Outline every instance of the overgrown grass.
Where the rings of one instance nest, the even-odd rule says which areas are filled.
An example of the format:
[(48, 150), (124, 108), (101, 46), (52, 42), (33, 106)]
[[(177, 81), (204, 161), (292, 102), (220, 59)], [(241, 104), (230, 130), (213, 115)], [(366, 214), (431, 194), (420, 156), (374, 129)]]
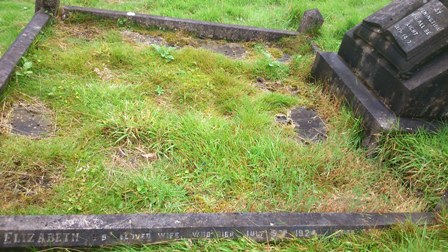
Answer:
[[(447, 129), (436, 134), (390, 135), (385, 138), (378, 160), (367, 159), (363, 150), (359, 148), (361, 127), (358, 120), (346, 109), (307, 80), (314, 57), (304, 37), (272, 44), (244, 43), (250, 55), (244, 60), (235, 60), (201, 49), (189, 47), (173, 50), (142, 45), (123, 38), (121, 31), (127, 30), (163, 37), (171, 43), (183, 45), (194, 39), (184, 34), (142, 29), (131, 25), (95, 20), (76, 15), (64, 23), (59, 20), (44, 32), (26, 57), (32, 64), (32, 74), (15, 77), (2, 97), (4, 117), (16, 101), (43, 103), (54, 112), (57, 129), (55, 136), (38, 140), (7, 134), (0, 135), (0, 173), (5, 179), (0, 184), (2, 192), (0, 214), (135, 213), (158, 213), (258, 211), (365, 211), (417, 211), (431, 209), (447, 185)], [(241, 24), (284, 29), (295, 29), (305, 8), (319, 7), (327, 20), (319, 36), (314, 39), (327, 50), (336, 50), (344, 32), (388, 1), (211, 1), (208, 5), (198, 1), (85, 1), (71, 0), (64, 3)], [(404, 226), (386, 232), (372, 232), (360, 235), (292, 241), (269, 245), (253, 243), (247, 240), (227, 241), (178, 242), (173, 244), (147, 247), (141, 250), (353, 250), (442, 250), (447, 247), (446, 226), (435, 228), (420, 228)], [(314, 107), (327, 123), (329, 134), (326, 142), (308, 146), (297, 142), (293, 130), (276, 124), (273, 118), (278, 113), (285, 113), (294, 106)], [(0, 23), (13, 17), (9, 12), (31, 14), (32, 1), (1, 1), (0, 6)], [(0, 50), (12, 42), (22, 26), (0, 29)], [(256, 88), (257, 76), (277, 85), (276, 93)], [(282, 52), (293, 54), (289, 64), (278, 63), (272, 56)], [(291, 87), (298, 91), (297, 95), (287, 91)]]
[[(268, 211), (407, 211), (420, 209), (424, 206), (407, 192), (389, 173), (363, 157), (362, 151), (351, 148), (358, 137), (355, 120), (350, 113), (340, 113), (330, 100), (304, 82), (305, 78), (294, 75), (296, 68), (275, 61), (256, 48), (265, 46), (269, 52), (269, 45), (247, 44), (251, 58), (237, 61), (204, 50), (187, 47), (169, 52), (173, 59), (168, 61), (154, 48), (124, 41), (120, 30), (114, 22), (98, 22), (97, 27), (87, 19), (74, 17), (67, 24), (60, 23), (47, 30), (28, 58), (34, 62), (33, 76), (18, 76), (7, 91), (6, 104), (28, 97), (35, 97), (56, 112), (58, 130), (55, 137), (36, 141), (9, 135), (2, 136), (2, 156), (11, 158), (0, 161), (5, 171), (18, 170), (30, 172), (37, 167), (53, 167), (54, 171), (63, 170), (52, 191), (53, 197), (27, 208), (15, 206), (2, 209), (6, 213), (50, 213), (191, 212)], [(293, 130), (274, 124), (274, 115), (301, 104), (314, 107), (322, 113), (331, 129), (328, 142), (310, 147), (296, 142)], [(121, 150), (128, 152), (141, 151), (143, 155), (156, 155), (157, 161), (142, 160), (134, 164), (126, 164), (132, 171), (120, 167), (127, 161), (116, 157), (116, 153)], [(263, 92), (252, 85), (258, 76), (280, 83), (285, 90), (277, 92)], [(294, 86), (301, 90), (301, 96), (295, 96), (286, 91), (287, 86)], [(302, 65), (302, 58), (294, 57), (292, 65)], [(155, 31), (146, 31), (151, 34), (171, 35)], [(46, 150), (44, 156), (32, 150)], [(357, 177), (357, 180), (348, 179), (347, 174)], [(371, 193), (385, 196), (373, 198)], [(68, 147), (61, 149), (61, 142)]]
[(380, 156), (385, 165), (391, 168), (397, 176), (403, 179), (404, 183), (414, 192), (418, 195), (423, 196), (431, 202), (436, 203), (439, 201), (441, 195), (447, 190), (448, 186), (448, 128), (444, 127), (437, 134), (433, 134), (425, 132), (421, 132), (415, 135), (407, 134), (392, 134), (385, 137)]
[(0, 55), (3, 55), (6, 51), (11, 43), (15, 40), (17, 36), (26, 25), (28, 23), (34, 12), (34, 1), (26, 0), (19, 0), (15, 1), (0, 1), (0, 37), (1, 35), (0, 44)]

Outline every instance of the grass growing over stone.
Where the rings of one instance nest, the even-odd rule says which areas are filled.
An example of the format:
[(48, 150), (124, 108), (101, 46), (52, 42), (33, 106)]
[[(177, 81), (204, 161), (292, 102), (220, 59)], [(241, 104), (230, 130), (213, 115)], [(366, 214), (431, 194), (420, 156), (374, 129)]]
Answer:
[[(130, 40), (123, 35), (123, 30), (163, 37), (167, 41), (181, 45), (193, 43), (195, 39), (185, 34), (142, 29), (131, 25), (94, 20), (80, 15), (63, 22), (59, 20), (47, 29), (26, 57), (32, 64), (32, 74), (14, 77), (2, 97), (2, 116), (4, 121), (11, 106), (18, 101), (43, 104), (54, 113), (56, 131), (52, 137), (37, 140), (5, 133), (0, 136), (0, 188), (2, 192), (0, 214), (137, 213), (158, 213), (260, 211), (337, 211), (422, 211), (433, 207), (441, 193), (448, 186), (447, 129), (435, 134), (400, 135), (392, 134), (385, 137), (377, 159), (367, 159), (363, 150), (359, 148), (361, 128), (357, 119), (338, 102), (322, 93), (319, 86), (312, 85), (307, 79), (314, 57), (304, 37), (272, 44), (258, 43), (243, 43), (248, 52), (246, 59), (236, 60), (205, 50), (188, 47), (173, 50), (159, 49)], [(285, 29), (296, 28), (304, 8), (320, 7), (328, 21), (316, 41), (326, 49), (336, 50), (344, 31), (388, 1), (325, 1), (296, 3), (292, 1), (252, 1), (248, 2), (216, 1), (209, 5), (197, 2), (159, 1), (149, 4), (139, 1), (73, 1), (65, 3), (173, 16)], [(431, 229), (403, 226), (387, 232), (373, 232), (361, 235), (294, 241), (270, 245), (253, 243), (247, 240), (227, 241), (182, 242), (147, 248), (143, 250), (311, 250), (423, 250), (427, 249), (442, 250), (447, 247), (446, 226)], [(276, 113), (284, 113), (296, 106), (314, 107), (327, 123), (328, 139), (323, 143), (308, 145), (298, 142), (292, 129), (274, 123)], [(0, 1), (0, 9), (30, 15), (31, 1)], [(5, 33), (1, 30), (1, 49), (6, 47), (20, 30), (8, 26)], [(275, 92), (261, 90), (255, 86), (257, 76), (276, 86)], [(281, 50), (293, 54), (288, 64), (274, 62)], [(2, 14), (0, 21), (13, 18)], [(298, 94), (290, 93), (292, 87)]]

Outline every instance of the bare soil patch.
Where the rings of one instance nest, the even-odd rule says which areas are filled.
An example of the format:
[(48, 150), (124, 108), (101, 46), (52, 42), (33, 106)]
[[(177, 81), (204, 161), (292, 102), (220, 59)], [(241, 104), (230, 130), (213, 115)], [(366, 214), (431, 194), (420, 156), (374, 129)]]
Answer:
[(48, 200), (49, 200), (52, 193), (52, 189), (60, 180), (60, 174), (49, 170), (37, 164), (31, 169), (24, 171), (15, 169), (21, 166), (20, 161), (15, 162), (16, 167), (0, 171), (0, 192), (1, 190), (0, 202), (2, 210), (17, 208), (22, 206), (24, 207), (30, 205), (43, 205)]

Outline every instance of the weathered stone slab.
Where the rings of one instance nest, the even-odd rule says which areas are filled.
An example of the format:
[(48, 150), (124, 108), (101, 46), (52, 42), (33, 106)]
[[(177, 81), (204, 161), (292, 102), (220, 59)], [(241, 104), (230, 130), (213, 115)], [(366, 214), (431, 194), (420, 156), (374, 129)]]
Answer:
[(32, 137), (42, 137), (49, 136), (53, 130), (53, 125), (48, 111), (49, 110), (42, 106), (34, 106), (29, 104), (21, 103), (14, 106), (10, 114), (10, 119), (11, 129), (12, 133)]
[(313, 71), (313, 76), (318, 80), (332, 82), (329, 88), (344, 97), (353, 107), (357, 114), (364, 117), (364, 123), (371, 134), (397, 129), (412, 132), (419, 128), (435, 129), (429, 122), (437, 123), (438, 121), (448, 119), (448, 49), (448, 0), (396, 0), (389, 5), (367, 18), (361, 23), (345, 34), (338, 55), (319, 53)]
[(142, 14), (138, 14), (131, 12), (123, 12), (107, 10), (68, 6), (63, 7), (64, 15), (65, 17), (71, 13), (83, 13), (117, 20), (120, 19), (125, 18), (144, 26), (155, 27), (173, 30), (182, 30), (193, 33), (201, 37), (217, 39), (223, 39), (233, 41), (254, 41), (259, 40), (272, 41), (277, 40), (283, 37), (300, 35), (299, 33), (290, 31), (275, 30), (244, 26), (225, 24), (207, 22), (188, 19), (182, 19)]
[(314, 110), (303, 107), (299, 107), (294, 109), (290, 113), (290, 117), (295, 130), (300, 140), (306, 143), (311, 143), (318, 142), (326, 140), (327, 136), (327, 131), (326, 126), (324, 122)]
[(53, 247), (85, 247), (127, 244), (144, 244), (185, 239), (233, 239), (244, 237), (262, 242), (291, 238), (306, 238), (319, 235), (329, 235), (337, 232), (348, 233), (365, 229), (380, 228), (386, 228), (399, 223), (410, 221), (419, 224), (431, 225), (437, 223), (433, 213), (398, 213), (382, 214), (366, 213), (362, 214), (352, 213), (347, 214), (341, 213), (228, 213), (226, 214), (169, 214), (139, 215), (116, 215), (30, 216), (9, 216), (0, 217), (0, 248)]
[(0, 60), (0, 90), (5, 87), (15, 68), (18, 63), (22, 57), (26, 52), (36, 37), (50, 19), (50, 16), (41, 11), (35, 14), (33, 18), (3, 56)]

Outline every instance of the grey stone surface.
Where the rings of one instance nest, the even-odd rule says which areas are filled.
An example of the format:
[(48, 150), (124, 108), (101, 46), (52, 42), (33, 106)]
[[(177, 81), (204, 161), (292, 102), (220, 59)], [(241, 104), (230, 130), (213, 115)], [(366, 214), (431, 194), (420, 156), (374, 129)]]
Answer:
[(236, 43), (219, 43), (215, 41), (211, 40), (197, 40), (201, 48), (202, 48), (221, 54), (234, 59), (241, 59), (245, 58), (247, 52), (245, 47), (240, 44)]
[(10, 117), (11, 131), (16, 134), (33, 137), (44, 137), (50, 135), (53, 130), (53, 124), (50, 116), (45, 108), (33, 107), (32, 105), (20, 104), (15, 106), (12, 110)]
[(145, 35), (135, 32), (127, 30), (121, 31), (121, 35), (125, 38), (137, 43), (149, 46), (151, 45), (168, 46), (168, 44), (165, 40), (164, 38), (157, 36)]
[(364, 213), (252, 213), (224, 213), (222, 214), (191, 214), (113, 215), (29, 216), (0, 216), (0, 249), (12, 248), (47, 247), (86, 247), (131, 244), (144, 244), (185, 239), (233, 239), (244, 237), (257, 241), (262, 242), (292, 238), (307, 238), (320, 235), (330, 235), (336, 232), (349, 233), (361, 230), (376, 228), (386, 228), (396, 224), (411, 221), (418, 224), (436, 225), (435, 215), (431, 213), (392, 213), (386, 214)]
[(302, 33), (312, 33), (318, 31), (322, 26), (324, 22), (324, 18), (323, 17), (318, 9), (313, 9), (311, 10), (306, 10), (304, 14), (301, 21), (298, 31)]
[(254, 41), (261, 40), (270, 41), (277, 40), (280, 38), (290, 36), (298, 36), (297, 32), (277, 30), (265, 29), (253, 27), (233, 25), (207, 22), (192, 20), (142, 14), (137, 14), (133, 12), (123, 12), (70, 6), (63, 7), (64, 16), (69, 16), (70, 13), (82, 13), (89, 14), (106, 18), (115, 19), (126, 18), (141, 25), (152, 27), (157, 27), (162, 29), (181, 30), (193, 33), (200, 37), (218, 39), (223, 39), (231, 41)]
[(326, 140), (327, 136), (327, 131), (326, 126), (324, 122), (314, 110), (303, 107), (299, 107), (291, 110), (290, 115), (291, 120), (294, 126), (298, 136), (300, 140), (306, 143), (317, 142), (321, 141)]
[(59, 8), (60, 4), (60, 0), (36, 0), (35, 3), (35, 12), (42, 10), (46, 12), (55, 16), (57, 15)]
[(290, 55), (286, 53), (284, 53), (281, 58), (277, 59), (278, 62), (285, 63), (289, 62), (291, 59), (291, 55)]
[(36, 37), (50, 19), (50, 16), (40, 11), (36, 13), (30, 22), (21, 33), (0, 60), (0, 90), (4, 88), (8, 82), (10, 77), (14, 71), (16, 66), (22, 57), (26, 52)]
[(275, 120), (277, 123), (284, 124), (286, 125), (291, 123), (290, 118), (286, 115), (282, 114), (278, 114), (275, 116)]
[(446, 190), (444, 194), (441, 198), (439, 202), (435, 208), (435, 211), (439, 212), (443, 211), (447, 211), (448, 209), (448, 190)]
[[(247, 51), (245, 47), (241, 43), (236, 43), (206, 39), (188, 38), (192, 42), (183, 46), (190, 46), (202, 48), (217, 53), (221, 54), (234, 59), (242, 59), (246, 57)], [(144, 35), (136, 32), (126, 30), (121, 32), (122, 36), (127, 39), (131, 40), (136, 43), (146, 45), (172, 46), (167, 43), (165, 39), (159, 36)], [(173, 46), (177, 48), (182, 48), (179, 46)]]
[[(415, 1), (419, 3), (414, 9), (403, 8), (407, 11), (403, 13), (402, 18), (396, 21), (395, 13), (383, 10), (380, 18), (377, 13), (364, 20), (360, 26), (354, 31), (355, 37), (360, 38), (374, 48), (388, 61), (402, 73), (406, 73), (411, 72), (435, 56), (447, 45), (448, 35), (448, 8), (438, 0), (434, 0), (422, 5), (422, 1)], [(394, 16), (393, 21), (389, 21), (393, 18), (386, 18)], [(380, 19), (385, 17), (386, 21)]]

